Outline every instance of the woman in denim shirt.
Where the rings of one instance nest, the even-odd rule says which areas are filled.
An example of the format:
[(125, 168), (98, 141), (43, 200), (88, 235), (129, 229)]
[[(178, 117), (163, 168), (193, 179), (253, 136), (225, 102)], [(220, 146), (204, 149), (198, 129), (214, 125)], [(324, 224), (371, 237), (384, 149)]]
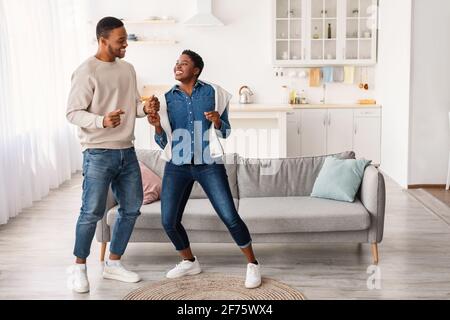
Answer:
[[(186, 49), (179, 58), (174, 68), (175, 79), (181, 83), (175, 86), (164, 95), (165, 103), (165, 113), (160, 115), (160, 108), (158, 104), (149, 114), (148, 120), (155, 128), (155, 141), (168, 155), (164, 173), (161, 196), (162, 222), (164, 229), (181, 256), (184, 260), (166, 274), (167, 278), (176, 278), (200, 273), (201, 269), (198, 259), (193, 255), (187, 234), (181, 222), (183, 213), (195, 180), (201, 185), (219, 216), (226, 226), (237, 244), (245, 255), (248, 261), (245, 285), (248, 288), (255, 288), (261, 285), (260, 267), (253, 253), (251, 236), (247, 227), (238, 214), (231, 193), (224, 164), (212, 156), (213, 141), (208, 137), (228, 138), (231, 129), (228, 117), (228, 104), (230, 95), (226, 91), (215, 85), (198, 80), (204, 66), (202, 58), (196, 53)], [(165, 127), (163, 121), (167, 121)]]

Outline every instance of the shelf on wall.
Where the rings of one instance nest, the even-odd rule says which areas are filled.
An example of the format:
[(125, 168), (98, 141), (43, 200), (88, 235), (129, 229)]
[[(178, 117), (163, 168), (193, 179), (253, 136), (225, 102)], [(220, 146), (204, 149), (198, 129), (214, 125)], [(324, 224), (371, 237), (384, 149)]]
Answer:
[(128, 44), (138, 44), (159, 45), (173, 45), (178, 43), (178, 41), (177, 40), (169, 39), (165, 39), (161, 40), (144, 40), (132, 41), (128, 41)]
[[(153, 24), (157, 25), (166, 24), (176, 24), (177, 22), (176, 20), (172, 19), (165, 19), (145, 20), (127, 20), (121, 19), (121, 21), (125, 24)], [(97, 22), (92, 21), (88, 21), (89, 24), (93, 24)]]
[(160, 19), (158, 20), (123, 20), (121, 21), (125, 24), (157, 24), (155, 25), (162, 24), (176, 24), (177, 22), (176, 20), (172, 19)]

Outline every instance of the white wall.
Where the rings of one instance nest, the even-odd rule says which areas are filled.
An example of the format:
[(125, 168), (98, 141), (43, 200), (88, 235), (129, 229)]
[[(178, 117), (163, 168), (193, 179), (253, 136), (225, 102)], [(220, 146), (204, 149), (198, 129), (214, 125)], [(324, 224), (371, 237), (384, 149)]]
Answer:
[[(447, 81), (450, 48), (446, 33), (450, 28), (450, 2), (446, 0), (419, 1), (407, 0), (380, 0), (380, 24), (378, 56), (378, 65), (369, 71), (375, 76), (375, 90), (361, 91), (357, 87), (340, 84), (329, 84), (327, 95), (328, 102), (353, 102), (362, 98), (375, 98), (383, 107), (382, 140), (382, 170), (405, 188), (409, 184), (444, 183), (446, 174), (447, 150), (449, 136), (447, 126), (450, 97)], [(255, 102), (267, 104), (282, 103), (282, 85), (293, 85), (300, 90), (305, 89), (312, 103), (318, 102), (322, 96), (322, 88), (309, 88), (306, 79), (275, 78), (271, 60), (272, 42), (271, 29), (271, 0), (214, 0), (213, 7), (215, 14), (225, 23), (225, 27), (203, 28), (190, 28), (180, 24), (173, 26), (128, 26), (128, 32), (149, 37), (153, 35), (166, 36), (171, 35), (181, 42), (175, 46), (144, 46), (130, 43), (126, 59), (135, 65), (140, 84), (173, 84), (172, 67), (180, 52), (186, 47), (199, 52), (206, 62), (203, 78), (220, 84), (234, 94), (233, 102), (237, 102), (237, 91), (241, 85), (249, 85), (255, 93)], [(182, 22), (195, 12), (195, 0), (131, 0), (125, 3), (119, 0), (90, 0), (89, 19), (95, 21), (106, 15), (129, 19), (143, 19), (153, 16), (169, 15)], [(95, 22), (91, 28), (93, 38)]]
[[(309, 88), (306, 79), (276, 78), (271, 61), (272, 43), (271, 16), (272, 0), (214, 0), (213, 5), (214, 13), (225, 23), (225, 27), (201, 28), (189, 28), (181, 24), (173, 26), (152, 26), (152, 25), (128, 27), (128, 33), (141, 34), (148, 37), (155, 35), (174, 35), (181, 43), (170, 46), (144, 46), (130, 43), (126, 59), (135, 65), (140, 84), (173, 84), (172, 68), (174, 63), (183, 49), (189, 48), (202, 55), (206, 63), (203, 78), (220, 84), (234, 95), (233, 101), (237, 102), (240, 85), (249, 85), (255, 93), (255, 102), (266, 104), (282, 103), (282, 85), (294, 85), (300, 90), (305, 89), (312, 103), (318, 103), (322, 97), (322, 88)], [(118, 0), (91, 0), (90, 19), (96, 22), (99, 18), (108, 15), (129, 19), (144, 19), (149, 17), (166, 15), (174, 17), (179, 21), (184, 21), (195, 12), (196, 5), (195, 0), (130, 0), (126, 2)], [(374, 98), (374, 90), (362, 91), (355, 86), (332, 83), (327, 91), (327, 101), (332, 102), (353, 103), (362, 98)], [(92, 27), (92, 37), (94, 37), (95, 23)], [(373, 67), (369, 73), (374, 74)]]
[(377, 72), (377, 95), (383, 107), (381, 164), (381, 169), (403, 187), (408, 186), (408, 164), (410, 105), (410, 76), (411, 54), (411, 15), (412, 5), (411, 0), (380, 0), (379, 41), (379, 49)]
[(450, 39), (448, 34), (450, 30), (450, 0), (414, 0), (413, 6), (412, 70), (411, 97), (411, 130), (409, 184), (445, 184), (447, 172), (448, 152), (450, 141), (448, 113), (450, 109), (450, 84), (449, 80), (450, 70)]

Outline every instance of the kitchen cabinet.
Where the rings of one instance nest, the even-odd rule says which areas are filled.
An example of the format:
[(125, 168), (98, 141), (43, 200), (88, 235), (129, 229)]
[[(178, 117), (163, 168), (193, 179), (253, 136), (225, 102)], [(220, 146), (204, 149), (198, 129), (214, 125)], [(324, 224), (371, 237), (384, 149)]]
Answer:
[(353, 142), (353, 109), (329, 109), (327, 116), (327, 153), (330, 154), (339, 153), (343, 151), (352, 150)]
[(379, 133), (381, 130), (381, 109), (374, 109), (372, 110), (355, 110), (354, 119), (354, 139), (353, 137), (354, 145), (353, 150), (354, 150), (358, 158), (365, 158), (371, 160), (375, 164), (380, 164), (381, 158), (381, 136)]
[(287, 135), (286, 139), (287, 151), (287, 157), (295, 157), (301, 155), (300, 124), (300, 113), (295, 111), (287, 112)]
[(381, 134), (381, 112), (379, 108), (356, 109), (348, 108), (332, 108), (328, 109), (298, 109), (287, 113), (287, 154), (289, 157), (308, 156), (314, 156), (328, 154), (333, 154), (353, 150), (358, 158), (363, 158), (370, 159), (375, 164), (380, 164)]
[(303, 156), (317, 155), (321, 155), (326, 154), (327, 126), (327, 110), (315, 109), (308, 110), (300, 110), (300, 135), (301, 151), (300, 155)]
[(377, 0), (342, 0), (342, 7), (345, 18), (343, 18), (342, 32), (344, 41), (342, 42), (343, 58), (345, 62), (357, 64), (364, 64), (368, 65), (376, 63), (377, 43), (377, 32), (378, 10)]
[(274, 0), (274, 6), (273, 11), (275, 14), (275, 18), (274, 39), (275, 43), (274, 50), (275, 60), (280, 62), (281, 65), (284, 62), (293, 61), (297, 62), (305, 60), (306, 56), (306, 45), (305, 41), (306, 35), (306, 7), (307, 0)]
[(376, 56), (378, 9), (377, 0), (273, 0), (273, 62), (275, 66), (296, 67), (331, 65), (372, 65), (376, 64)]
[(300, 118), (300, 143), (301, 147), (300, 156), (310, 156), (337, 153), (352, 149), (353, 117), (353, 109), (310, 109), (308, 110), (300, 110), (299, 114)]

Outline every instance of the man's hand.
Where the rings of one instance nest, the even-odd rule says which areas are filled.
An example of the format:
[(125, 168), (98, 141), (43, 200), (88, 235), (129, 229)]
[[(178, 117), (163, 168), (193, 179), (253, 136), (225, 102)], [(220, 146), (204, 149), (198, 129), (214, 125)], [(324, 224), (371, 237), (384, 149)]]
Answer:
[(204, 112), (206, 119), (214, 123), (214, 125), (216, 129), (220, 129), (221, 125), (221, 123), (220, 114), (216, 111), (212, 111), (210, 112)]
[(120, 125), (121, 122), (120, 115), (125, 114), (124, 110), (118, 109), (106, 115), (103, 120), (103, 126), (106, 128), (114, 128)]
[(160, 103), (157, 97), (153, 95), (150, 99), (146, 100), (145, 104), (144, 105), (144, 112), (148, 115), (155, 115), (160, 109)]

